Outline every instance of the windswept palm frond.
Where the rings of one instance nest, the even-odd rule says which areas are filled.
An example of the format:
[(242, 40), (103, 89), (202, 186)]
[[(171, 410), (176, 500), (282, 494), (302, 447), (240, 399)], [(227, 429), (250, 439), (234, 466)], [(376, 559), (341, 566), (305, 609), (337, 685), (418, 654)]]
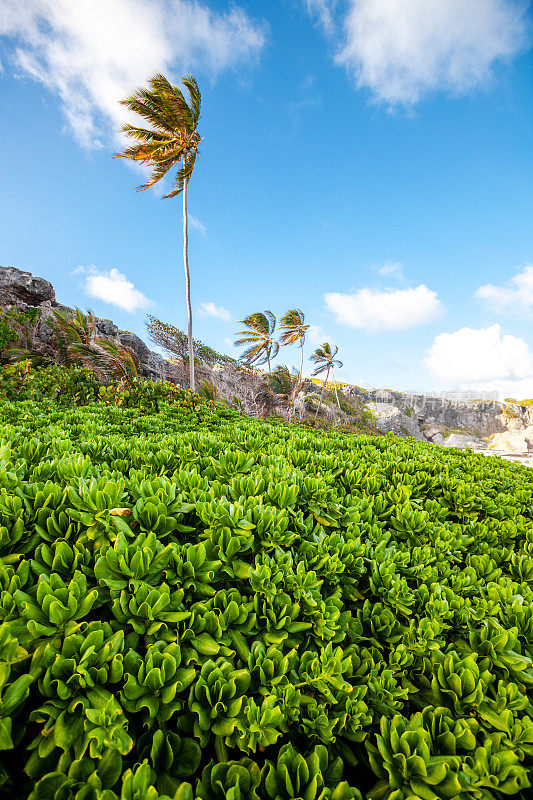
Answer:
[(235, 346), (246, 346), (247, 348), (241, 356), (242, 360), (251, 365), (261, 365), (267, 362), (269, 374), (271, 370), (270, 365), (272, 359), (279, 353), (279, 345), (274, 336), (276, 324), (276, 318), (272, 312), (268, 310), (263, 312), (256, 312), (239, 321), (247, 328), (235, 334), (239, 337), (235, 342)]
[(197, 125), (200, 117), (201, 97), (195, 78), (188, 73), (182, 80), (189, 93), (189, 104), (179, 87), (172, 84), (161, 73), (156, 73), (148, 82), (148, 89), (140, 88), (120, 103), (142, 117), (152, 128), (147, 128), (126, 124), (120, 130), (135, 142), (114, 157), (125, 158), (137, 161), (150, 168), (151, 172), (146, 181), (138, 187), (137, 191), (143, 191), (151, 187), (164, 177), (171, 168), (179, 166), (172, 189), (163, 197), (168, 198), (173, 197), (182, 192), (193, 171), (201, 138), (197, 130)]
[(19, 347), (12, 347), (4, 350), (3, 355), (14, 363), (19, 363), (29, 361), (32, 367), (36, 367), (43, 364), (47, 364), (51, 362), (51, 358), (44, 354), (43, 353), (33, 352), (27, 349)]
[(288, 345), (300, 342), (305, 338), (305, 334), (309, 327), (305, 322), (305, 314), (299, 309), (289, 309), (281, 319), (279, 327), (283, 330), (280, 336), (281, 345)]
[(54, 309), (52, 324), (62, 342), (65, 352), (69, 359), (81, 364), (94, 372), (103, 380), (124, 378), (129, 382), (138, 377), (138, 367), (135, 358), (129, 349), (105, 337), (99, 336), (96, 326), (96, 319), (92, 313), (84, 315), (78, 308), (74, 316), (70, 317)]
[(281, 344), (285, 346), (299, 342), (299, 346), (301, 350), (299, 377), (301, 380), (303, 369), (303, 348), (305, 343), (306, 333), (309, 327), (305, 322), (305, 314), (299, 309), (289, 309), (282, 318), (280, 322), (280, 327), (282, 331), (280, 338)]

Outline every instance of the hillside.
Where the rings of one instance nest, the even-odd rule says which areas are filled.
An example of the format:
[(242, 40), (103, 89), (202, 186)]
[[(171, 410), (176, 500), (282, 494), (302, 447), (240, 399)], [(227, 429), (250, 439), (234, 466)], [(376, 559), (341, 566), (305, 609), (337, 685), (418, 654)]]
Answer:
[[(491, 436), (503, 434), (496, 442), (500, 451), (509, 450), (526, 454), (533, 446), (533, 414), (530, 406), (477, 399), (461, 400), (443, 396), (376, 389), (364, 389), (346, 384), (339, 384), (342, 413), (337, 408), (332, 385), (325, 393), (318, 417), (323, 423), (352, 426), (356, 430), (392, 433), (402, 438), (409, 436), (441, 445), (486, 449)], [(26, 314), (35, 313), (31, 334), (33, 346), (37, 351), (54, 355), (48, 322), (54, 308), (73, 314), (75, 312), (57, 301), (53, 287), (48, 281), (13, 267), (0, 267), (0, 312), (17, 309)], [(206, 381), (214, 387), (219, 397), (232, 403), (236, 400), (246, 413), (256, 416), (265, 416), (271, 413), (284, 413), (283, 403), (270, 391), (265, 376), (258, 372), (245, 369), (237, 364), (214, 365), (198, 363), (198, 381)], [(151, 350), (136, 334), (122, 331), (110, 320), (96, 319), (96, 326), (99, 334), (131, 350), (139, 364), (141, 374), (152, 380), (168, 380), (181, 386), (188, 386), (187, 368), (179, 359), (168, 360)], [(295, 404), (295, 420), (314, 420), (321, 388), (320, 382), (306, 380)]]

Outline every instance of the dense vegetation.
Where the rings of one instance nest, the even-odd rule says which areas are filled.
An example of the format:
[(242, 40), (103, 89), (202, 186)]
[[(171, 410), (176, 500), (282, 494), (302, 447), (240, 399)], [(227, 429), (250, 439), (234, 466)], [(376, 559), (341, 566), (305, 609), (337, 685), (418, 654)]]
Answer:
[[(210, 800), (347, 800), (364, 797), (374, 800), (495, 800), (510, 796), (528, 799), (533, 755), (533, 710), (528, 697), (533, 681), (533, 573), (532, 472), (515, 464), (388, 437), (357, 437), (250, 419), (168, 387), (101, 388), (84, 370), (57, 371), (55, 382), (8, 366), (0, 390), (0, 510), (0, 793), (15, 800), (157, 800), (164, 797)], [(62, 379), (62, 391), (49, 400)]]

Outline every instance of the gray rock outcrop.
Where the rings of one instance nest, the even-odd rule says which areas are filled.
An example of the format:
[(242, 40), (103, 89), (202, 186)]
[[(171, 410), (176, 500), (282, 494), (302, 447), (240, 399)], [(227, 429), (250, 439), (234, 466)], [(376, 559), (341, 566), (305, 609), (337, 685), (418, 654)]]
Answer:
[(12, 267), (0, 267), (0, 307), (10, 309), (14, 307), (39, 307), (55, 305), (55, 292), (51, 283), (40, 277), (34, 277), (31, 273)]
[[(57, 302), (54, 289), (51, 283), (42, 278), (34, 276), (29, 272), (12, 267), (0, 266), (0, 308), (7, 310), (18, 308), (22, 310), (34, 308), (40, 312), (35, 328), (34, 337), (46, 348), (50, 348), (53, 334), (51, 327), (45, 322), (52, 314), (53, 308), (67, 314), (73, 314), (75, 310)], [(96, 319), (96, 328), (99, 334), (115, 341), (129, 348), (137, 358), (142, 376), (152, 379), (168, 379), (173, 377), (173, 368), (162, 356), (150, 350), (144, 342), (135, 334), (120, 332), (118, 327), (109, 319)]]
[(458, 430), (467, 430), (474, 436), (479, 437), (488, 436), (508, 429), (502, 410), (501, 404), (494, 400), (480, 399), (464, 400), (454, 399), (444, 396), (416, 393), (403, 393), (398, 391), (374, 389), (366, 390), (355, 387), (344, 387), (343, 391), (348, 395), (361, 397), (365, 403), (384, 403), (398, 408), (402, 413), (416, 418), (422, 430), (436, 425), (441, 426), (451, 432)]
[(376, 427), (385, 434), (391, 432), (398, 436), (403, 437), (411, 436), (419, 440), (424, 440), (425, 438), (421, 431), (420, 427), (416, 418), (404, 414), (395, 406), (384, 403), (375, 402), (371, 402), (366, 405), (373, 413), (376, 419)]
[(467, 435), (454, 433), (445, 438), (440, 444), (445, 447), (453, 447), (461, 449), (467, 449), (479, 450), (485, 448), (485, 443), (478, 438)]

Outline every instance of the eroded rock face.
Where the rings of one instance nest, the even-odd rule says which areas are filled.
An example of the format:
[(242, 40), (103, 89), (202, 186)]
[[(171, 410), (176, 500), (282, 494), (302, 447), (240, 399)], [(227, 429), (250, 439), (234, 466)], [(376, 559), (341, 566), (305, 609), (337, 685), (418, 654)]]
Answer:
[(487, 436), (507, 430), (507, 419), (502, 412), (501, 403), (489, 400), (471, 400), (465, 401), (427, 394), (409, 393), (375, 389), (363, 390), (356, 387), (346, 387), (343, 391), (350, 396), (357, 396), (366, 403), (377, 403), (395, 406), (403, 413), (415, 418), (424, 429), (437, 425), (447, 430), (465, 430), (475, 437)]
[(31, 273), (12, 267), (1, 266), (0, 271), (0, 307), (7, 308), (26, 306), (35, 307), (46, 305), (50, 306), (55, 304), (55, 294), (52, 284), (40, 277), (34, 277)]
[(533, 450), (533, 425), (528, 425), (522, 432), (522, 434), (527, 443), (530, 450)]
[(143, 368), (143, 374), (147, 377), (153, 380), (158, 379), (165, 379), (169, 377), (169, 366), (167, 361), (160, 355), (150, 350), (144, 342), (136, 334), (130, 333), (119, 333), (118, 337), (121, 344), (129, 348), (137, 357)]
[(376, 425), (378, 429), (385, 433), (391, 432), (401, 437), (411, 436), (422, 441), (425, 438), (420, 429), (417, 419), (411, 416), (405, 415), (396, 407), (385, 403), (371, 402), (366, 405), (374, 414), (376, 418)]

